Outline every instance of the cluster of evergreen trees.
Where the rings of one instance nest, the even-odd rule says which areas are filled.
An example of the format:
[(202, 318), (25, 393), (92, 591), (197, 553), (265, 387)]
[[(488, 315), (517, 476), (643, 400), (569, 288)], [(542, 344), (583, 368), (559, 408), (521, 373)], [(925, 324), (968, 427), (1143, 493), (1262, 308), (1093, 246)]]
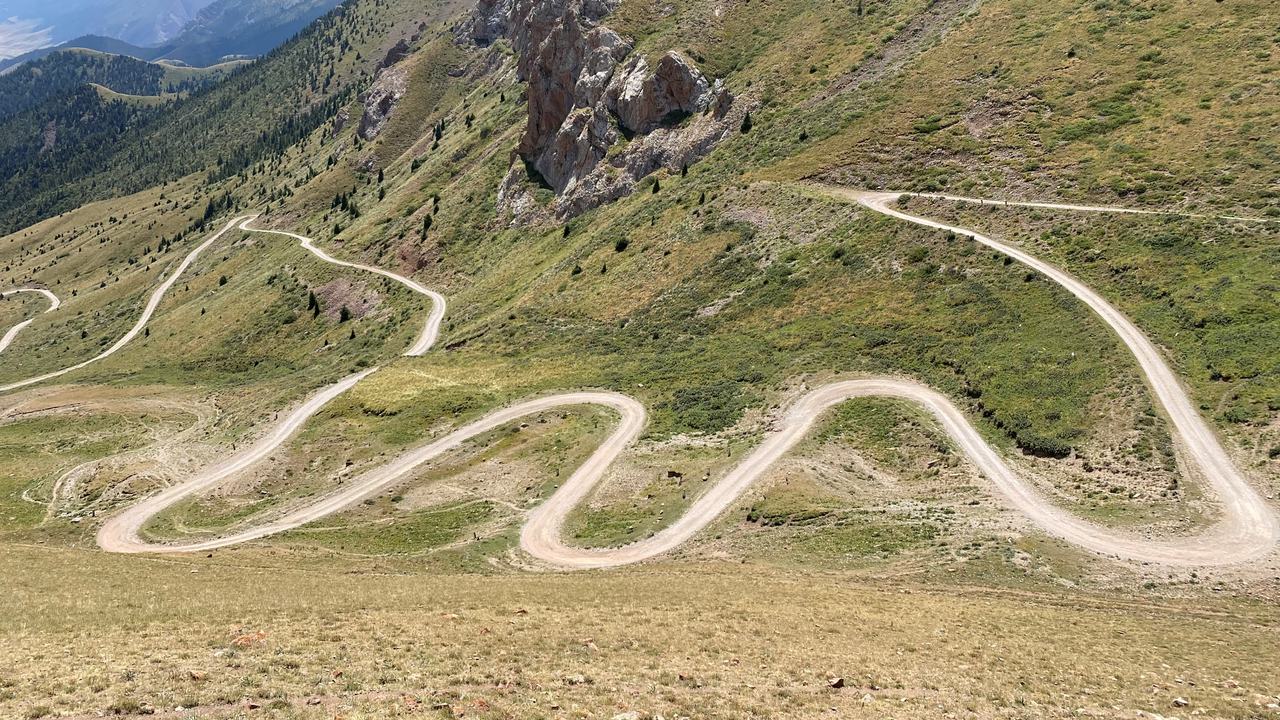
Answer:
[[(103, 98), (84, 84), (47, 98), (0, 122), (0, 233), (8, 233), (94, 200), (135, 192), (197, 172), (208, 172), (212, 181), (233, 176), (268, 158), (275, 157), (306, 136), (350, 101), (357, 84), (368, 79), (354, 46), (378, 32), (350, 0), (262, 58), (235, 71), (220, 82), (182, 98), (152, 108)], [(333, 77), (328, 90), (312, 91), (326, 77)]]
[(157, 95), (161, 93), (165, 70), (161, 66), (124, 56), (100, 54), (81, 51), (61, 51), (22, 65), (0, 77), (0, 120), (7, 119), (56, 95), (93, 83), (101, 85), (119, 93), (135, 95)]

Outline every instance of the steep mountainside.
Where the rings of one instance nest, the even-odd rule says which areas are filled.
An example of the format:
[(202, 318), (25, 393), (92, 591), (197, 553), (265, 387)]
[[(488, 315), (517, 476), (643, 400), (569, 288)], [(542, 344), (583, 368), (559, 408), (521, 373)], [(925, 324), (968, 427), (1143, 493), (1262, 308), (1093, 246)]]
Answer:
[(166, 44), (157, 58), (178, 60), (190, 65), (203, 66), (239, 57), (257, 57), (270, 51), (300, 31), (316, 19), (340, 4), (340, 0), (217, 0), (201, 10), (179, 35)]
[[(346, 46), (397, 10), (354, 2), (269, 59), (132, 133), (152, 145), (196, 141), (182, 155), (201, 157), (210, 194), (243, 207), (271, 208), (279, 226), (303, 228), (370, 264), (392, 266), (448, 288), (462, 306), (444, 330), (444, 343), (461, 358), (576, 355), (567, 383), (648, 387), (657, 427), (714, 433), (730, 427), (796, 372), (893, 368), (955, 392), (996, 433), (1034, 456), (1059, 459), (1044, 472), (1074, 478), (1080, 462), (1118, 488), (1133, 471), (1155, 515), (1177, 512), (1172, 446), (1163, 421), (1125, 421), (1126, 408), (1147, 402), (1132, 365), (1089, 317), (1069, 320), (1080, 308), (1007, 262), (994, 269), (975, 248), (914, 231), (884, 239), (882, 226), (794, 183), (816, 178), (876, 189), (956, 189), (991, 196), (1219, 207), (1267, 217), (1275, 201), (1266, 182), (1218, 184), (1218, 177), (1158, 165), (1156, 137), (1183, 132), (1177, 103), (1194, 88), (1219, 85), (1232, 52), (1261, 26), (1247, 6), (1192, 20), (1176, 7), (1109, 15), (1104, 7), (1026, 9), (1011, 2), (877, 5), (849, 8), (797, 4), (708, 6), (693, 2), (662, 11), (630, 3), (513, 0), (481, 3), (448, 27), (425, 28), (408, 13), (375, 54)], [(1159, 341), (1190, 358), (1212, 337), (1250, 356), (1252, 371), (1226, 404), (1211, 397), (1223, 371), (1185, 367), (1211, 415), (1240, 433), (1262, 432), (1280, 387), (1268, 343), (1278, 318), (1265, 310), (1232, 319), (1229, 341), (1215, 331), (1214, 313), (1193, 288), (1228, 277), (1238, 261), (1206, 260), (1202, 273), (1115, 285), (1117, 304), (1176, 301), (1189, 320), (1160, 332)], [(1082, 275), (1164, 263), (1183, 240), (1144, 241), (1157, 220), (1103, 220), (1072, 233), (1062, 219), (1036, 213), (1016, 235), (1059, 248)], [(1263, 179), (1275, 87), (1259, 84), (1227, 104), (1198, 100), (1191, 123), (1223, 128), (1242, 119), (1259, 138), (1249, 158), (1237, 132), (1205, 135), (1206, 153)], [(238, 150), (228, 121), (257, 120), (274, 77), (288, 93), (330, 98), (282, 132)], [(82, 187), (164, 171), (146, 154), (98, 170), (74, 147), (66, 151), (84, 159)], [(336, 43), (351, 66), (350, 95), (325, 93), (315, 54)], [(995, 30), (1035, 21), (1038, 44), (1063, 48), (1067, 63), (1044, 76), (1044, 59)], [(1153, 166), (1146, 186), (1079, 182), (1078, 169), (1110, 174), (1137, 161)], [(1006, 77), (1033, 72), (1048, 89), (1094, 77), (1089, 89), (1021, 92)], [(1244, 228), (1207, 228), (1187, 220), (1166, 230), (1171, 238), (1239, 232)], [(1261, 276), (1231, 282), (1266, 289), (1267, 251), (1234, 249), (1251, 257)], [(1184, 35), (1225, 50), (1184, 55), (1170, 39)], [(1074, 16), (1114, 19), (1100, 31), (1079, 30)], [(27, 152), (42, 158), (36, 123), (26, 123)], [(1136, 53), (1133, 80), (1118, 57)], [(1242, 238), (1268, 237), (1273, 228), (1261, 224)], [(1132, 48), (1150, 33), (1159, 51)]]
[(448, 4), (423, 9), (416, 4), (403, 0), (370, 10), (360, 3), (339, 7), (311, 25), (295, 39), (209, 89), (157, 109), (137, 110), (126, 123), (105, 122), (106, 116), (118, 114), (108, 100), (85, 109), (83, 127), (76, 131), (93, 137), (91, 141), (52, 153), (39, 151), (39, 115), (0, 126), (0, 147), (7, 148), (3, 159), (10, 171), (0, 181), (0, 226), (15, 228), (90, 200), (137, 190), (194, 172), (206, 172), (217, 178), (234, 174), (291, 145), (327, 119), (353, 95), (392, 40), (387, 39), (388, 27), (414, 33), (447, 12)]
[(199, 67), (205, 67), (239, 58), (253, 58), (266, 54), (299, 32), (314, 20), (340, 4), (340, 0), (217, 0), (201, 9), (178, 32), (166, 37), (164, 41), (140, 47), (118, 39), (96, 35), (81, 36), (54, 46), (38, 49), (0, 61), (0, 72), (41, 58), (58, 50), (76, 48), (95, 50), (150, 61), (163, 60)]

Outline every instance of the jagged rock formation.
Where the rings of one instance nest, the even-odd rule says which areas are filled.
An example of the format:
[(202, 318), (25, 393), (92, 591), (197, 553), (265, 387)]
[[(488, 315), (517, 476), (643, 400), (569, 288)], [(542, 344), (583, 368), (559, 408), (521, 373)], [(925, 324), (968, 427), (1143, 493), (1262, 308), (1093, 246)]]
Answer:
[(530, 180), (544, 182), (556, 192), (555, 215), (563, 219), (629, 194), (638, 180), (662, 169), (676, 171), (699, 160), (737, 128), (745, 108), (738, 108), (721, 82), (710, 83), (691, 60), (674, 51), (663, 55), (652, 67), (644, 57), (632, 56), (632, 44), (599, 21), (615, 8), (618, 0), (480, 0), (469, 21), (457, 29), (456, 40), (484, 47), (505, 38), (520, 57), (516, 78), (527, 82), (528, 122), (499, 195), (499, 213), (509, 213), (516, 225), (533, 221), (545, 212), (534, 200)]
[[(388, 52), (375, 68), (374, 82), (369, 89), (359, 95), (357, 100), (365, 106), (357, 128), (358, 135), (366, 141), (374, 140), (383, 130), (390, 116), (408, 89), (408, 73), (406, 69), (391, 67), (408, 56), (410, 45), (402, 38)], [(335, 134), (341, 129), (335, 123)]]
[(366, 91), (358, 96), (358, 100), (364, 104), (364, 110), (359, 121), (357, 132), (365, 141), (372, 141), (381, 133), (396, 106), (406, 93), (408, 73), (404, 68), (390, 68), (381, 70), (372, 86)]
[(616, 110), (621, 124), (636, 133), (649, 133), (656, 129), (666, 118), (705, 110), (710, 101), (710, 86), (702, 74), (683, 57), (675, 53), (668, 53), (658, 61), (657, 69), (651, 74), (644, 58), (636, 58), (623, 69), (621, 87), (616, 103)]
[(337, 136), (344, 128), (350, 117), (349, 109), (345, 107), (340, 109), (333, 119), (330, 134), (332, 136)]
[(410, 48), (409, 43), (402, 38), (390, 49), (384, 59), (379, 62), (375, 68), (375, 75), (378, 70), (394, 65), (407, 56)]

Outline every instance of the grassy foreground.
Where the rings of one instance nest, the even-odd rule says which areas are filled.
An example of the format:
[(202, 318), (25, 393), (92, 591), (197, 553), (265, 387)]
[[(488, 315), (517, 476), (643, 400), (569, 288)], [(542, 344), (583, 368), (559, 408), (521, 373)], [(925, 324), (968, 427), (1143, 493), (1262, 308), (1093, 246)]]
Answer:
[[(310, 717), (462, 716), (487, 718), (622, 717), (1136, 717), (1136, 711), (1245, 718), (1276, 714), (1275, 629), (1279, 620), (1275, 604), (1224, 596), (1149, 603), (1119, 596), (916, 584), (883, 577), (800, 573), (741, 563), (666, 564), (604, 573), (424, 576), (388, 573), (371, 564), (344, 574), (277, 568), (270, 550), (164, 561), (83, 551), (10, 545), (0, 550), (4, 620), (0, 636), (0, 708), (5, 717), (154, 712), (159, 715)], [(23, 569), (55, 564), (62, 572), (34, 574)], [(1178, 712), (1175, 697), (1190, 703)]]

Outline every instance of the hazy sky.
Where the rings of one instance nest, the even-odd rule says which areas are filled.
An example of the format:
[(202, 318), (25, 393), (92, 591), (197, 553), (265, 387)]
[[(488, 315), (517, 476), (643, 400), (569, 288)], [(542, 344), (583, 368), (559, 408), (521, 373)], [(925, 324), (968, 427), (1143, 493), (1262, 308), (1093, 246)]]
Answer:
[(103, 35), (139, 45), (158, 43), (172, 36), (203, 7), (213, 0), (0, 0), (0, 18), (7, 18), (0, 25), (0, 59), (15, 56), (36, 48), (59, 43), (87, 34)]
[(52, 43), (52, 31), (47, 28), (41, 28), (38, 22), (31, 20), (24, 20), (17, 16), (13, 16), (0, 23), (0, 59), (16, 56)]

